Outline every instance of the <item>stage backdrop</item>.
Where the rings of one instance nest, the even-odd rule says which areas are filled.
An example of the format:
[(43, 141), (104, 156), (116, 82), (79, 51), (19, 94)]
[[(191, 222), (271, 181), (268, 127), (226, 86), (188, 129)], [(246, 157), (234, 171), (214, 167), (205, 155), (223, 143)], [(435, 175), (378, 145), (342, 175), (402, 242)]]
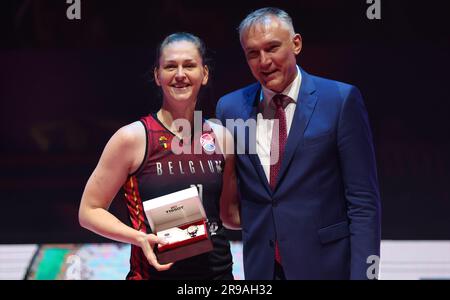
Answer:
[[(240, 21), (249, 11), (266, 6), (277, 6), (284, 9), (292, 16), (296, 30), (303, 35), (303, 49), (297, 61), (307, 72), (356, 85), (361, 89), (369, 114), (374, 136), (382, 201), (382, 239), (450, 239), (450, 161), (448, 75), (450, 68), (450, 32), (445, 20), (448, 12), (443, 1), (381, 1), (380, 19), (368, 19), (367, 12), (369, 5), (365, 0), (339, 1), (103, 1), (81, 0), (81, 19), (68, 20), (66, 0), (20, 1), (2, 1), (0, 11), (0, 199), (0, 243), (89, 242), (105, 240), (79, 227), (77, 217), (78, 206), (84, 186), (110, 136), (119, 128), (158, 108), (159, 96), (150, 77), (156, 45), (165, 36), (176, 31), (187, 31), (199, 35), (206, 43), (212, 63), (211, 83), (204, 91), (199, 106), (207, 117), (212, 117), (219, 96), (254, 82), (242, 53), (236, 29)], [(124, 203), (118, 195), (111, 210), (126, 222)]]

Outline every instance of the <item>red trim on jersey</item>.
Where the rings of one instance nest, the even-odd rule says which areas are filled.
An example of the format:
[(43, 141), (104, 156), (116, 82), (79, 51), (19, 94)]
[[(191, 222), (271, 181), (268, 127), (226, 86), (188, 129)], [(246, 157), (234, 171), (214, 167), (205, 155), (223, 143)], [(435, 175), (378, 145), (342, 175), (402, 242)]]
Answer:
[(133, 228), (140, 231), (146, 233), (143, 205), (142, 200), (140, 196), (138, 188), (138, 184), (135, 176), (131, 176), (127, 181), (124, 186), (126, 203), (132, 224)]
[[(125, 199), (129, 214), (133, 229), (146, 233), (146, 228), (145, 224), (143, 204), (139, 191), (136, 176), (131, 176), (124, 185), (123, 187), (125, 191)], [(148, 269), (150, 266), (141, 248), (132, 244), (130, 263), (131, 270), (133, 271), (133, 275), (127, 277), (127, 279), (136, 280), (144, 279), (148, 279), (149, 277)]]

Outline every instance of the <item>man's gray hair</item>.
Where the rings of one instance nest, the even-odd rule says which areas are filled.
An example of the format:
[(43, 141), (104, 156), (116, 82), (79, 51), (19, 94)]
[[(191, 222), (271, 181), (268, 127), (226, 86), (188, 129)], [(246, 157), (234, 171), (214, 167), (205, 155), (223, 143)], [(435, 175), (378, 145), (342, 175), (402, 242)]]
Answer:
[(256, 24), (260, 23), (264, 23), (266, 20), (272, 16), (274, 16), (287, 25), (288, 29), (293, 36), (295, 33), (291, 17), (283, 10), (278, 8), (272, 7), (266, 7), (254, 11), (247, 15), (243, 21), (239, 24), (238, 30), (240, 39), (242, 39), (242, 35), (250, 28)]

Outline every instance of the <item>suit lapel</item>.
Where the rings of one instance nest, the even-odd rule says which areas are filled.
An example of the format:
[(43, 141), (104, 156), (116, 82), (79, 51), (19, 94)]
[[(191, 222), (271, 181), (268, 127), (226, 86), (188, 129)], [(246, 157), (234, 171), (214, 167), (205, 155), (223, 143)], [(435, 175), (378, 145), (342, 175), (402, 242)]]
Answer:
[(281, 182), (293, 157), (298, 144), (299, 144), (303, 137), (304, 132), (309, 122), (317, 101), (317, 95), (314, 93), (316, 89), (313, 81), (310, 75), (309, 75), (301, 69), (302, 79), (301, 85), (294, 114), (293, 119), (289, 133), (281, 167), (277, 182)]
[[(245, 136), (245, 150), (257, 173), (266, 190), (270, 195), (272, 192), (269, 183), (261, 163), (259, 157), (256, 152), (256, 127), (248, 128), (247, 126)], [(259, 98), (261, 90), (261, 86), (258, 84), (255, 89), (249, 90), (246, 96), (247, 104), (247, 110), (248, 114), (246, 119), (250, 119), (254, 120), (256, 125), (258, 109)]]

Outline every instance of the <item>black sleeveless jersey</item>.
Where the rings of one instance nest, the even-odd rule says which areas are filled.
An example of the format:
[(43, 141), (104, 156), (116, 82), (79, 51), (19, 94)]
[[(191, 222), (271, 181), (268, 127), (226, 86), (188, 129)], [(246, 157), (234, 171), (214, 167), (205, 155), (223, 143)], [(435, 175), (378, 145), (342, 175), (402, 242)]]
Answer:
[[(198, 189), (208, 220), (209, 231), (214, 247), (213, 251), (175, 262), (169, 270), (159, 272), (149, 264), (140, 247), (131, 245), (130, 270), (126, 279), (211, 279), (218, 278), (227, 273), (231, 274), (232, 264), (232, 258), (229, 243), (225, 236), (223, 227), (220, 220), (219, 213), (223, 171), (225, 164), (225, 159), (220, 149), (216, 149), (215, 134), (206, 122), (202, 132), (194, 132), (191, 140), (184, 143), (170, 131), (157, 119), (156, 113), (140, 119), (146, 130), (147, 141), (145, 159), (137, 171), (129, 176), (123, 187), (131, 225), (137, 230), (148, 233), (152, 232), (143, 209), (143, 201), (151, 199), (194, 186)], [(180, 154), (182, 146), (184, 151)]]

